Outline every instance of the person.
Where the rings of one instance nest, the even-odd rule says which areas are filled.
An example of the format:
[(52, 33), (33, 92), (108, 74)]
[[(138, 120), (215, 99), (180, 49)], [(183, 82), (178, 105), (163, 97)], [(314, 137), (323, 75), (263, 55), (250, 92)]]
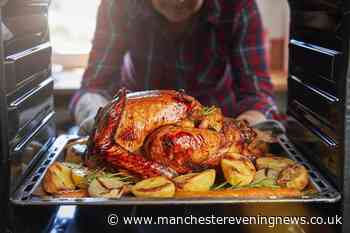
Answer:
[(83, 131), (87, 132), (91, 130), (97, 110), (106, 104), (120, 88), (125, 87), (132, 91), (155, 89), (184, 89), (186, 93), (196, 98), (202, 103), (209, 106), (215, 105), (221, 107), (225, 115), (241, 119), (245, 119), (252, 125), (256, 124), (273, 117), (277, 110), (274, 100), (274, 95), (268, 69), (262, 23), (258, 9), (254, 0), (102, 0), (98, 11), (97, 24), (92, 47), (87, 68), (83, 76), (81, 89), (75, 94), (71, 102), (70, 107), (76, 122)]
[[(88, 66), (83, 76), (82, 87), (73, 97), (70, 107), (76, 121), (85, 132), (90, 132), (97, 110), (111, 100), (118, 89), (124, 87), (132, 91), (156, 89), (182, 89), (205, 105), (210, 106), (215, 105), (221, 107), (225, 115), (247, 120), (252, 126), (273, 117), (277, 110), (274, 100), (274, 95), (268, 69), (262, 23), (255, 0), (101, 0), (97, 20), (97, 24)], [(139, 216), (175, 216), (188, 215), (201, 216), (213, 214), (221, 214), (222, 210), (205, 206), (199, 207), (155, 206), (138, 208), (135, 213)], [(166, 231), (179, 232), (193, 231), (185, 226), (150, 226), (139, 227), (137, 232), (162, 232)], [(204, 226), (201, 231), (216, 231), (208, 226)]]

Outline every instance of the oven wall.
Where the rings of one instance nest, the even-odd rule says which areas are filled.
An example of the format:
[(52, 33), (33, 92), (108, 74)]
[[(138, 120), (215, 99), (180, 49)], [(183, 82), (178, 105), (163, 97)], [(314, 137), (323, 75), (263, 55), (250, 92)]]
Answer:
[[(0, 190), (1, 194), (0, 205), (0, 216), (8, 216), (9, 220), (5, 225), (14, 232), (15, 228), (29, 221), (24, 221), (25, 217), (21, 218), (21, 214), (33, 213), (35, 219), (43, 224), (48, 222), (44, 220), (50, 217), (50, 211), (37, 211), (33, 208), (27, 208), (18, 212), (19, 208), (10, 205), (9, 196), (42, 157), (46, 151), (54, 141), (56, 137), (56, 133), (53, 88), (53, 79), (51, 75), (51, 61), (52, 51), (50, 43), (48, 23), (48, 9), (50, 0), (9, 0), (1, 8), (2, 13), (0, 20), (6, 28), (7, 33), (0, 37), (0, 70), (1, 74), (0, 95), (0, 121), (1, 142), (0, 147), (1, 151), (0, 160)], [(5, 224), (4, 218), (0, 218), (0, 226)], [(30, 228), (28, 223), (25, 228)]]
[(291, 8), (291, 28), (289, 48), (290, 53), (288, 85), (288, 113), (291, 117), (288, 122), (287, 132), (289, 137), (309, 159), (313, 161), (320, 169), (338, 188), (342, 194), (343, 198), (342, 202), (327, 207), (327, 212), (334, 212), (343, 215), (343, 220), (342, 232), (350, 232), (349, 216), (350, 164), (350, 112), (349, 103), (350, 99), (349, 68), (349, 44), (350, 36), (349, 29), (350, 25), (349, 10), (349, 1), (333, 0), (314, 0), (310, 1), (296, 0), (289, 0)]
[[(6, 99), (4, 98), (3, 85), (2, 75), (3, 69), (0, 64), (0, 81), (1, 79), (0, 86), (0, 116), (0, 143), (0, 216), (6, 216), (7, 203), (8, 197), (8, 183), (7, 185), (8, 169), (6, 161), (8, 157), (7, 136), (5, 125), (4, 123), (7, 121), (7, 116), (6, 111), (4, 111), (6, 104)], [(4, 232), (5, 227), (5, 223), (4, 219), (0, 219), (0, 232)], [(3, 51), (0, 45), (0, 53)], [(1, 40), (1, 34), (0, 36), (0, 42)]]
[(310, 1), (290, 0), (291, 12), (291, 28), (289, 48), (290, 52), (288, 87), (288, 113), (292, 116), (289, 122), (289, 136), (328, 176), (337, 186), (341, 188), (344, 157), (342, 152), (344, 135), (343, 128), (344, 114), (342, 110), (344, 105), (344, 88), (341, 84), (345, 77), (343, 70), (344, 66), (343, 60), (347, 60), (347, 52), (343, 42), (348, 38), (341, 32), (344, 26), (342, 15), (343, 10), (341, 1), (331, 0), (316, 0)]
[(343, 180), (344, 178), (343, 187), (343, 207), (342, 205), (344, 222), (343, 228), (343, 232), (350, 232), (350, 225), (349, 221), (345, 221), (350, 219), (350, 54), (350, 16), (348, 13), (350, 10), (350, 2), (345, 0), (344, 7), (344, 35), (348, 39), (344, 41), (344, 47), (346, 47), (346, 54), (349, 56), (343, 62), (345, 67), (344, 72), (345, 78), (342, 83), (345, 99), (344, 109), (343, 111), (345, 115), (343, 123), (344, 129), (344, 161)]
[[(3, 55), (3, 39), (2, 30), (0, 30), (0, 111), (0, 170), (0, 216), (6, 216), (7, 216), (8, 204), (8, 193), (9, 187), (7, 178), (9, 173), (8, 174), (9, 168), (7, 162), (9, 153), (7, 132), (6, 123), (8, 121), (7, 116), (7, 101), (5, 91), (5, 80), (4, 76)], [(0, 219), (0, 233), (5, 232), (6, 227), (7, 223), (7, 219), (4, 217)], [(5, 3), (7, 1), (0, 0), (0, 19), (2, 15), (1, 12), (1, 8)]]
[[(48, 12), (49, 0), (29, 0), (25, 1), (13, 0), (7, 3), (3, 8), (2, 20), (4, 24), (13, 35), (3, 43), (4, 51), (4, 67), (6, 86), (5, 90), (7, 101), (8, 116), (9, 120), (7, 124), (9, 149), (10, 151), (9, 162), (10, 168), (10, 191), (14, 190), (35, 163), (47, 149), (54, 140), (56, 135), (53, 89), (53, 79), (51, 76), (51, 62), (52, 50), (49, 39)], [(27, 25), (25, 22), (31, 22)]]

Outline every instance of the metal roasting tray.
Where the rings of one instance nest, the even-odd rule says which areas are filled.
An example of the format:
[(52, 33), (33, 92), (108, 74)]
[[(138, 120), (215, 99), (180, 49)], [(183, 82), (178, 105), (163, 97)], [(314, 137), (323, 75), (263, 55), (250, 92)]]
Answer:
[(58, 138), (50, 149), (45, 157), (32, 172), (22, 183), (14, 193), (11, 198), (11, 202), (16, 205), (27, 206), (37, 206), (41, 205), (45, 206), (54, 205), (104, 206), (133, 205), (166, 205), (189, 204), (229, 204), (252, 203), (333, 203), (338, 201), (341, 197), (340, 193), (312, 166), (292, 144), (285, 135), (278, 136), (278, 142), (281, 147), (290, 158), (304, 165), (309, 171), (311, 184), (314, 186), (317, 192), (309, 195), (296, 198), (277, 198), (271, 197), (266, 199), (242, 198), (182, 198), (160, 199), (156, 199), (129, 197), (123, 197), (119, 199), (89, 198), (67, 198), (45, 197), (34, 196), (33, 193), (40, 185), (47, 168), (54, 162), (63, 158), (63, 153), (65, 145), (70, 141), (77, 137), (69, 135), (63, 135)]

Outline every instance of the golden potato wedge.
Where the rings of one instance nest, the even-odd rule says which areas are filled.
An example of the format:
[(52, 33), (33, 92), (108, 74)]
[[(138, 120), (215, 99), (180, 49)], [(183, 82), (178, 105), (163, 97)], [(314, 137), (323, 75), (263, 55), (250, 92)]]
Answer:
[(280, 172), (276, 170), (272, 169), (267, 169), (267, 176), (268, 178), (277, 179)]
[(268, 178), (267, 173), (268, 169), (261, 169), (257, 171), (253, 181), (251, 182), (255, 183), (258, 183)]
[(210, 190), (215, 181), (216, 173), (217, 172), (213, 169), (209, 169), (200, 173), (191, 173), (179, 176), (173, 179), (176, 185), (177, 189), (185, 191), (206, 191)]
[(248, 154), (252, 154), (256, 156), (256, 157), (260, 157), (267, 153), (269, 150), (269, 143), (265, 142), (261, 140), (255, 139), (248, 145)]
[(126, 184), (123, 182), (117, 177), (98, 177), (91, 182), (88, 188), (88, 192), (91, 197), (115, 198), (119, 198), (125, 193), (126, 189)]
[(72, 179), (72, 169), (64, 164), (65, 163), (54, 162), (48, 169), (44, 177), (43, 182), (43, 187), (45, 191), (52, 194), (57, 193), (60, 191), (74, 190), (76, 187)]
[(83, 167), (81, 168), (73, 168), (72, 171), (72, 179), (76, 187), (77, 186), (78, 188), (87, 189), (88, 187), (88, 182), (87, 177), (90, 173), (88, 169)]
[(229, 150), (225, 155), (225, 157), (226, 157), (239, 160), (243, 158), (247, 159), (253, 162), (254, 161), (256, 160), (256, 156), (254, 155), (245, 155), (235, 152), (234, 151), (233, 147), (235, 146), (231, 146)]
[(82, 165), (81, 164), (66, 162), (60, 162), (62, 165), (68, 168), (73, 169), (78, 169), (82, 168)]
[(250, 188), (280, 188), (282, 187), (277, 184), (277, 178), (278, 174), (279, 173), (274, 170), (270, 169), (261, 169), (257, 171), (254, 179), (250, 185), (249, 184)]
[(265, 179), (268, 179), (277, 180), (279, 173), (278, 171), (271, 169), (265, 168), (257, 171), (253, 182), (259, 182)]
[(169, 198), (174, 196), (176, 188), (175, 189), (175, 184), (165, 177), (159, 176), (160, 177), (156, 177), (140, 181), (132, 187), (131, 191), (136, 197), (157, 198)]
[(279, 172), (285, 168), (296, 163), (296, 162), (290, 159), (282, 157), (274, 156), (270, 156), (272, 157), (261, 157), (256, 160), (256, 166), (258, 170), (266, 168), (275, 170)]
[(242, 186), (250, 184), (254, 179), (256, 172), (256, 170), (252, 162), (248, 159), (244, 158), (238, 159), (234, 159), (227, 157), (226, 157), (221, 160), (221, 165), (223, 172), (226, 181), (232, 185), (237, 186)]
[(65, 158), (65, 162), (76, 163), (78, 164), (83, 162), (83, 157), (86, 152), (87, 148), (87, 138), (80, 138), (82, 139), (75, 140), (67, 144), (66, 149)]
[(309, 181), (309, 177), (307, 169), (302, 165), (300, 164), (295, 164), (289, 166), (280, 172), (279, 176), (277, 180), (277, 184), (283, 187), (292, 188), (299, 190), (302, 190), (308, 185)]
[(242, 158), (247, 158), (246, 156), (238, 153), (233, 152), (229, 152), (224, 156), (227, 158), (236, 159), (238, 160)]

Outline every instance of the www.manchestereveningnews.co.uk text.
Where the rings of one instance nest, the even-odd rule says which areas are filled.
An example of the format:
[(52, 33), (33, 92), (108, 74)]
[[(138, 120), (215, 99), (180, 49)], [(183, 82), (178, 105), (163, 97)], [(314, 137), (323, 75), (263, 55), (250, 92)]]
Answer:
[(289, 224), (312, 225), (328, 224), (331, 225), (338, 225), (342, 224), (342, 217), (337, 215), (329, 217), (325, 217), (289, 216), (263, 216), (259, 215), (255, 216), (217, 216), (213, 215), (209, 216), (172, 216), (173, 217), (165, 216), (159, 216), (155, 217), (151, 216), (119, 216), (113, 213), (108, 215), (107, 219), (107, 223), (111, 226), (115, 226), (119, 224), (134, 225), (139, 225), (144, 224), (149, 225), (153, 224), (158, 225), (176, 225), (181, 224), (190, 225), (194, 224), (207, 225), (215, 224), (216, 225), (223, 225), (227, 224), (238, 225), (248, 225), (252, 224), (263, 225), (273, 228), (277, 225)]

